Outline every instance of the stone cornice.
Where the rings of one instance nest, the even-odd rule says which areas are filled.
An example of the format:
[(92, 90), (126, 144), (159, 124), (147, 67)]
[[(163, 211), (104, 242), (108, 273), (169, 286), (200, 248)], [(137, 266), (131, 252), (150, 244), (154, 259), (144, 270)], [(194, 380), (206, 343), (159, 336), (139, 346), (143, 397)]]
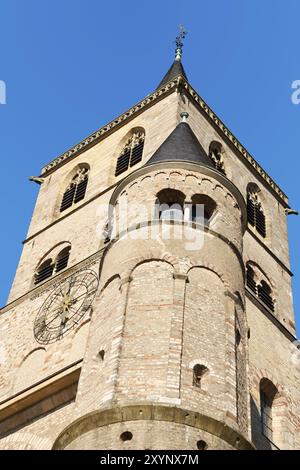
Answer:
[(284, 206), (288, 206), (288, 198), (286, 195), (274, 181), (258, 163), (225, 125), (212, 110), (206, 103), (196, 92), (186, 80), (181, 76), (181, 85), (184, 90), (200, 107), (210, 119), (215, 126), (219, 128), (222, 132), (226, 140), (227, 140), (231, 143), (256, 171), (260, 177), (264, 180), (271, 189), (279, 198), (284, 205)]
[(88, 148), (94, 145), (116, 128), (120, 126), (126, 121), (134, 116), (142, 110), (151, 106), (158, 101), (172, 92), (180, 88), (200, 107), (210, 120), (222, 133), (225, 139), (229, 141), (238, 151), (241, 156), (245, 159), (281, 202), (284, 206), (288, 206), (288, 199), (286, 195), (274, 181), (257, 162), (212, 110), (200, 96), (196, 92), (189, 83), (183, 76), (179, 75), (168, 83), (148, 96), (115, 119), (89, 136), (78, 144), (52, 161), (42, 169), (42, 175), (46, 176), (56, 168)]
[(180, 76), (179, 76), (167, 84), (148, 96), (112, 121), (107, 124), (103, 127), (99, 129), (76, 145), (50, 162), (50, 163), (43, 167), (41, 175), (46, 176), (58, 166), (85, 150), (91, 146), (94, 145), (113, 130), (123, 124), (123, 122), (131, 118), (145, 108), (150, 106), (155, 102), (166, 96), (177, 88), (180, 82)]

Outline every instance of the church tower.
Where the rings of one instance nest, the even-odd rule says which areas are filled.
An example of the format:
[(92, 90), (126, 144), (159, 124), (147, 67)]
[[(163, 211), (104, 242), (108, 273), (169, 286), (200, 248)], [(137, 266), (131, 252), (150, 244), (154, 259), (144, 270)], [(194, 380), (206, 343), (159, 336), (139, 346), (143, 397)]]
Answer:
[(0, 449), (184, 449), (197, 450), (296, 449), (300, 447), (300, 371), (293, 312), (286, 217), (290, 210), (287, 197), (191, 86), (182, 64), (182, 33), (177, 39), (175, 60), (155, 91), (130, 109), (45, 166), (39, 177), (30, 178), (41, 186), (7, 305), (0, 310)]

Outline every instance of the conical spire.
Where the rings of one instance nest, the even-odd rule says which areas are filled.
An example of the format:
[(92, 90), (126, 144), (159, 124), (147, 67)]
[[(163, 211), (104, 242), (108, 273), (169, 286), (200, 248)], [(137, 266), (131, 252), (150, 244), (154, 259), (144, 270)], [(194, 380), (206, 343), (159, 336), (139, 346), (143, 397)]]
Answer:
[(185, 113), (181, 113), (181, 121), (174, 130), (157, 150), (146, 164), (146, 166), (157, 163), (171, 161), (176, 161), (196, 163), (215, 168), (211, 158), (208, 156), (190, 127), (186, 120), (189, 114), (184, 112)]
[(159, 84), (157, 88), (157, 89), (161, 87), (179, 75), (182, 75), (187, 81), (187, 77), (182, 64), (181, 61), (183, 44), (183, 40), (185, 37), (187, 33), (184, 29), (183, 26), (180, 26), (180, 32), (178, 36), (176, 37), (176, 41), (175, 60), (162, 80)]
[(176, 58), (166, 74), (162, 80), (159, 84), (157, 88), (158, 89), (163, 86), (167, 83), (172, 80), (179, 75), (182, 75), (187, 81), (187, 77), (180, 59), (178, 61)]

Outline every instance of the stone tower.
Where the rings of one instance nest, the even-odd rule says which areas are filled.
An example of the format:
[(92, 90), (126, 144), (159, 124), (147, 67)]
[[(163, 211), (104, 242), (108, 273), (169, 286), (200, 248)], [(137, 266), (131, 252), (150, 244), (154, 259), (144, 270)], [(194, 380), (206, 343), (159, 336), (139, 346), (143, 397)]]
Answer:
[(0, 449), (295, 449), (300, 447), (299, 427), (300, 381), (292, 299), (286, 219), (289, 209), (287, 197), (190, 85), (181, 62), (181, 47), (179, 43), (174, 62), (155, 91), (129, 110), (44, 167), (40, 176), (32, 178), (41, 188), (7, 305), (0, 312)]

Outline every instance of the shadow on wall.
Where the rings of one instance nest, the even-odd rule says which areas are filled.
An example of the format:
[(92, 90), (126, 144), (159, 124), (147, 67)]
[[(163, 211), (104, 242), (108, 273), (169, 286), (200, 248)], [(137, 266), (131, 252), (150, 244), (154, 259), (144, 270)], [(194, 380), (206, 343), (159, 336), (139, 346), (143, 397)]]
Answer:
[(272, 450), (272, 446), (268, 439), (264, 437), (261, 431), (261, 416), (260, 411), (257, 406), (251, 394), (250, 397), (250, 401), (251, 423), (251, 439), (256, 449), (261, 450)]

